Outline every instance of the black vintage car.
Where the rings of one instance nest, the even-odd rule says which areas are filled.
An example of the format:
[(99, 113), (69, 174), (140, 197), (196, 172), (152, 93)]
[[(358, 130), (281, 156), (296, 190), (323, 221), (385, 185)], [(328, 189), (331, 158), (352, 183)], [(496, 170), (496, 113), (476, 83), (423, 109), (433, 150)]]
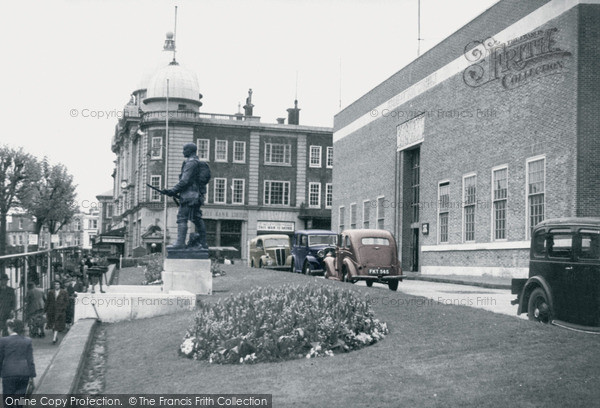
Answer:
[(512, 304), (519, 303), (518, 314), (527, 313), (530, 320), (546, 323), (551, 323), (584, 330), (600, 331), (600, 218), (562, 218), (543, 221), (534, 228), (531, 242), (529, 272), (529, 279), (512, 279), (512, 293), (519, 296)]

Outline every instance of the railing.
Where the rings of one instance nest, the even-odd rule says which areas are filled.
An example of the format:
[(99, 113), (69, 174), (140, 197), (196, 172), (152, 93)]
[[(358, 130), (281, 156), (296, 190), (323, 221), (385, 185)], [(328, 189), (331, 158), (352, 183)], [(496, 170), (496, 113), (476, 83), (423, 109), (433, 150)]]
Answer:
[(34, 281), (41, 288), (45, 291), (50, 288), (57, 272), (78, 267), (77, 260), (77, 255), (81, 248), (77, 246), (71, 246), (26, 253), (0, 256), (0, 273), (5, 272), (9, 277), (8, 286), (15, 289), (16, 301), (15, 317), (23, 319), (24, 309), (24, 302), (26, 293), (27, 282)]
[[(168, 112), (168, 116), (170, 120), (175, 119), (179, 119), (194, 120), (198, 118), (209, 119), (214, 119), (236, 121), (243, 121), (260, 122), (260, 117), (256, 116), (245, 116), (241, 114), (224, 114), (208, 113), (193, 111), (182, 111), (174, 110)], [(151, 121), (164, 120), (167, 118), (167, 111), (150, 111), (142, 114), (142, 122), (147, 122)]]

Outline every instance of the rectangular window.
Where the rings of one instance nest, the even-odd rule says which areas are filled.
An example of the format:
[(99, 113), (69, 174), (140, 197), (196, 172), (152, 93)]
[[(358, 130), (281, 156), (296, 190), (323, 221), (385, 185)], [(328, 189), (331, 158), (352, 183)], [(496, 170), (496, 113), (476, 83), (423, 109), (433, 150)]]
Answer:
[(370, 228), (370, 210), (371, 204), (370, 200), (365, 200), (363, 203), (363, 228), (367, 229)]
[(161, 159), (162, 157), (162, 144), (163, 138), (161, 137), (152, 137), (151, 142), (151, 159)]
[(449, 239), (449, 230), (448, 219), (450, 202), (449, 195), (449, 181), (444, 183), (440, 183), (438, 187), (438, 197), (439, 207), (438, 211), (439, 227), (439, 243), (447, 243)]
[(411, 189), (412, 197), (411, 195), (412, 217), (411, 223), (418, 223), (419, 221), (420, 210), (419, 206), (420, 196), (420, 149), (415, 149), (410, 152), (411, 166)]
[(215, 161), (218, 162), (227, 162), (228, 144), (229, 143), (225, 140), (216, 140), (215, 153)]
[(535, 159), (527, 162), (527, 173), (528, 219), (529, 235), (536, 224), (544, 220), (545, 210), (545, 158)]
[(224, 178), (215, 178), (214, 181), (214, 195), (213, 202), (216, 203), (224, 204), (226, 201), (226, 188), (227, 180)]
[(326, 167), (328, 168), (332, 168), (333, 166), (333, 147), (329, 146), (331, 147), (327, 147)]
[(321, 204), (321, 183), (316, 183), (313, 182), (309, 183), (309, 207), (312, 208), (320, 208)]
[(506, 239), (507, 197), (507, 184), (508, 180), (507, 173), (507, 167), (499, 169), (493, 170), (492, 182), (493, 196), (493, 239), (498, 240)]
[(309, 167), (314, 168), (320, 168), (321, 166), (321, 146), (310, 146), (310, 152)]
[(238, 163), (245, 163), (246, 143), (242, 141), (234, 141), (234, 153), (233, 162)]
[(572, 254), (573, 245), (573, 238), (572, 234), (570, 230), (551, 230), (546, 237), (547, 245), (547, 251), (549, 257), (558, 258), (565, 258), (563, 259), (571, 258)]
[[(151, 178), (150, 184), (151, 186), (156, 188), (161, 189), (161, 176), (159, 175), (152, 175)], [(157, 191), (150, 189), (150, 201), (162, 201), (161, 198), (161, 194)]]
[(264, 181), (264, 205), (283, 205), (287, 206), (290, 202), (290, 182), (286, 181)]
[(330, 209), (332, 208), (333, 196), (333, 188), (332, 183), (327, 183), (326, 186), (326, 208)]
[(19, 218), (18, 223), (18, 227), (19, 229), (23, 229), (23, 219), (21, 218)]
[(209, 161), (210, 144), (210, 140), (208, 139), (198, 139), (197, 142), (197, 153), (199, 160), (208, 161)]
[(476, 175), (471, 175), (463, 177), (463, 218), (464, 242), (475, 241), (475, 219), (476, 195), (476, 182), (477, 178)]
[(283, 144), (265, 143), (265, 164), (286, 165), (291, 164), (291, 146), (288, 144)]
[(357, 215), (357, 208), (356, 203), (352, 203), (350, 206), (350, 228), (352, 229), (356, 229)]
[(384, 209), (385, 201), (385, 197), (378, 197), (377, 202), (377, 228), (380, 229), (384, 229), (385, 227), (385, 207)]
[(339, 227), (339, 232), (342, 232), (345, 228), (345, 208), (344, 206), (340, 206), (339, 209), (338, 217), (339, 221), (338, 223)]
[(243, 179), (233, 179), (232, 182), (233, 189), (232, 204), (244, 204), (245, 190), (245, 180)]
[(578, 256), (579, 259), (597, 260), (600, 259), (600, 231), (591, 229), (587, 230), (581, 229), (579, 233), (581, 240), (580, 250)]

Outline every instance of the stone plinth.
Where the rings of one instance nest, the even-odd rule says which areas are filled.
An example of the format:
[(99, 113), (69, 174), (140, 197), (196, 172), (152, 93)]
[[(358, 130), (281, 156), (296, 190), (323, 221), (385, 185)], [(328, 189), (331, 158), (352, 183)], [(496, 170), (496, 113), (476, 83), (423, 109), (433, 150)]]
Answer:
[(164, 271), (162, 272), (163, 290), (168, 292), (175, 291), (188, 291), (195, 294), (208, 295), (212, 295), (212, 282), (211, 261), (208, 259), (178, 259), (168, 258), (164, 260)]
[(75, 302), (75, 321), (87, 318), (99, 319), (104, 322), (113, 322), (151, 317), (195, 309), (196, 297), (192, 292), (182, 290), (178, 291), (163, 291), (161, 286), (145, 285), (118, 285), (106, 287), (104, 293), (78, 293)]

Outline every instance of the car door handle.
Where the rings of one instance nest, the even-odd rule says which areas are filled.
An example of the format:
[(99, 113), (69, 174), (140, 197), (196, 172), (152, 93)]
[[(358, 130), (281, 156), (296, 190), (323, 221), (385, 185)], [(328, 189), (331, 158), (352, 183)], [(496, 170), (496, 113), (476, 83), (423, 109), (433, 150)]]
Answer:
[(573, 267), (572, 266), (569, 266), (565, 267), (565, 270), (570, 271), (574, 270), (573, 269)]

